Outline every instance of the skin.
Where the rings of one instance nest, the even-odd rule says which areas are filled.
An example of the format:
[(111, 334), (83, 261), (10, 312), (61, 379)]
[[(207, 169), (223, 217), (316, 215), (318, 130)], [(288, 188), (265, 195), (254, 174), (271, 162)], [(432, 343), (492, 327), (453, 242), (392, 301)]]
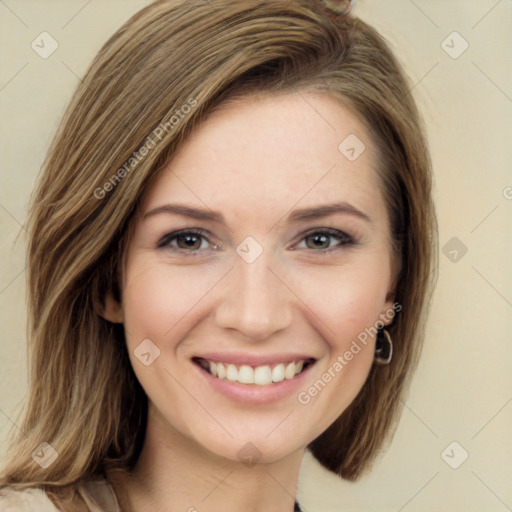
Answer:
[[(149, 399), (148, 427), (141, 455), (133, 474), (108, 476), (126, 510), (209, 511), (244, 510), (248, 512), (292, 511), (301, 460), (306, 446), (328, 428), (356, 396), (368, 376), (374, 356), (374, 338), (307, 404), (298, 403), (297, 392), (309, 389), (349, 349), (353, 340), (392, 308), (394, 281), (388, 217), (376, 171), (377, 153), (363, 124), (348, 108), (325, 92), (249, 97), (226, 104), (212, 114), (184, 144), (154, 182), (142, 202), (125, 259), (121, 304), (108, 295), (103, 317), (124, 324), (132, 366)], [(316, 359), (299, 390), (268, 404), (237, 403), (218, 392), (204, 378), (198, 378), (198, 368), (190, 358), (210, 351), (267, 354), (290, 352), (310, 355)], [(292, 223), (286, 219), (294, 210), (345, 201), (368, 216), (369, 221), (348, 212)], [(170, 202), (217, 211), (224, 216), (226, 225), (169, 213), (143, 215)], [(166, 234), (183, 229), (201, 228), (209, 232), (190, 247), (174, 238), (166, 247), (157, 247)], [(349, 134), (356, 134), (367, 149), (352, 163), (337, 148)], [(133, 352), (144, 339), (149, 339), (160, 349), (160, 355), (149, 367), (142, 364)], [(248, 235), (254, 238), (264, 251), (253, 263), (247, 263), (235, 250)], [(249, 442), (256, 447), (262, 459), (250, 467), (239, 460), (238, 451)], [(344, 231), (356, 241), (354, 246), (334, 237), (315, 239), (314, 232), (328, 228)]]

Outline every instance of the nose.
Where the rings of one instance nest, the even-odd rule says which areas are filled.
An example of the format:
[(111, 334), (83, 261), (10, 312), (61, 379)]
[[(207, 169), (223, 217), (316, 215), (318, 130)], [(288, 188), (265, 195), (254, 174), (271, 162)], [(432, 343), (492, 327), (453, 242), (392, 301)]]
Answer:
[(236, 330), (251, 341), (263, 341), (278, 332), (285, 329), (292, 323), (292, 293), (284, 282), (280, 279), (279, 274), (271, 268), (269, 259), (264, 251), (256, 261), (248, 263), (240, 257), (235, 257), (234, 268), (228, 273), (215, 314), (216, 325), (222, 328)]

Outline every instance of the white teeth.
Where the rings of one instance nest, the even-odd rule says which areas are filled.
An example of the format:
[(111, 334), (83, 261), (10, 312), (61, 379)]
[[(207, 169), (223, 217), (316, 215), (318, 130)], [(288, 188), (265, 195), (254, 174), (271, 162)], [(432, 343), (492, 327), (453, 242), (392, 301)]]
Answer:
[(253, 384), (255, 381), (255, 372), (252, 367), (251, 367), (247, 365), (242, 365), (239, 370), (238, 373), (238, 381), (245, 384)]
[(234, 381), (238, 381), (238, 370), (236, 366), (232, 364), (229, 364), (226, 371), (226, 376), (227, 380)]
[(254, 373), (254, 383), (258, 385), (268, 385), (272, 383), (272, 373), (269, 365), (264, 366), (259, 366), (255, 368)]
[(285, 372), (284, 364), (280, 363), (273, 368), (272, 373), (272, 381), (275, 382), (280, 382), (284, 380), (284, 376)]
[(253, 384), (263, 386), (284, 381), (285, 379), (289, 380), (300, 374), (304, 366), (304, 361), (286, 363), (280, 363), (272, 368), (268, 365), (252, 367), (249, 365), (242, 365), (239, 367), (233, 364), (226, 364), (203, 360), (205, 363), (202, 368), (206, 367), (214, 377), (244, 384)]
[(292, 379), (295, 375), (295, 363), (291, 362), (286, 367), (284, 374), (286, 379)]
[(220, 379), (224, 379), (226, 376), (226, 371), (224, 365), (221, 363), (217, 363), (216, 368), (217, 377)]

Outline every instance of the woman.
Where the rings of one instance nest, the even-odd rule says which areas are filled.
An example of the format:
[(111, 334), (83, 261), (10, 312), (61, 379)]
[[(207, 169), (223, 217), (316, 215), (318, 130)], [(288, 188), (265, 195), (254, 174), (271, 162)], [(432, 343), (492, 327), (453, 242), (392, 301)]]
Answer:
[(2, 472), (0, 510), (170, 511), (300, 511), (295, 499), (301, 459), (306, 448), (330, 471), (353, 481), (369, 466), (396, 423), (401, 397), (419, 355), (436, 266), (436, 221), (432, 202), (430, 160), (420, 118), (399, 64), (376, 31), (349, 13), (346, 5), (313, 1), (165, 0), (152, 3), (129, 20), (102, 48), (76, 92), (51, 147), (31, 205), (29, 221), (28, 281), (30, 312), (31, 384), (22, 431), (12, 442)]

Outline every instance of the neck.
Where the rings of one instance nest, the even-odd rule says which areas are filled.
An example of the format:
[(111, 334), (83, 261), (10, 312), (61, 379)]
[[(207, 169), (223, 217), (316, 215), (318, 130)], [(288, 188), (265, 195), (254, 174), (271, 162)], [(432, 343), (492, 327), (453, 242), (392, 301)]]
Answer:
[(304, 449), (299, 450), (278, 461), (264, 464), (248, 465), (213, 454), (169, 427), (157, 413), (149, 411), (147, 428), (143, 448), (133, 472), (110, 472), (107, 476), (117, 494), (122, 512), (140, 512), (148, 510), (168, 510), (171, 503), (173, 510), (181, 510), (189, 512), (224, 512), (228, 510), (243, 510), (247, 512), (293, 512), (300, 466)]

